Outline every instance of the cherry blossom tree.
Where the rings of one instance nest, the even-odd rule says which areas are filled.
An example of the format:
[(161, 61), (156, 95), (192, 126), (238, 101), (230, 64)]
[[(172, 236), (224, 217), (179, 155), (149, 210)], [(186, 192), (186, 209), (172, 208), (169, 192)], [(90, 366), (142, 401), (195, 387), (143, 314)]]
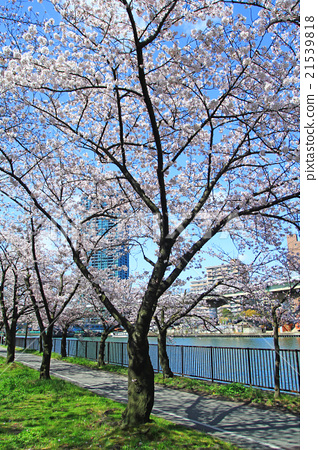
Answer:
[(233, 303), (239, 303), (241, 311), (239, 315), (242, 319), (254, 323), (266, 325), (271, 324), (273, 328), (273, 340), (275, 352), (275, 369), (274, 374), (275, 394), (275, 398), (278, 399), (280, 395), (280, 366), (281, 360), (279, 338), (279, 327), (288, 324), (299, 322), (299, 291), (300, 287), (299, 274), (299, 257), (288, 253), (285, 247), (272, 248), (269, 252), (265, 246), (252, 263), (241, 266), (239, 270), (227, 285), (226, 296), (229, 304)]
[[(253, 247), (260, 238), (269, 245), (280, 242), (288, 227), (296, 222), (298, 211), (298, 137), (299, 13), (297, 0), (231, 2), (210, 0), (119, 0), (90, 2), (81, 0), (67, 2), (54, 0), (55, 16), (45, 20), (42, 26), (32, 23), (18, 22), (19, 32), (12, 41), (3, 34), (2, 61), (3, 80), (0, 96), (3, 118), (0, 125), (5, 138), (1, 145), (2, 193), (9, 186), (16, 185), (15, 203), (32, 202), (34, 207), (57, 228), (69, 246), (76, 264), (108, 311), (128, 332), (129, 375), (128, 380), (128, 403), (123, 419), (128, 427), (148, 422), (154, 399), (154, 376), (149, 354), (147, 335), (160, 298), (177, 283), (180, 275), (200, 258), (200, 253), (213, 243), (218, 234), (239, 221), (244, 227), (244, 239), (234, 234), (242, 245)], [(78, 213), (80, 193), (93, 195), (93, 188), (100, 192), (92, 204), (96, 215), (111, 215), (116, 224), (112, 234), (118, 246), (118, 236), (127, 236), (127, 245), (140, 245), (149, 269), (136, 319), (132, 322), (115, 304), (92, 270), (86, 249), (89, 233), (84, 231), (83, 208), (75, 221), (74, 204)], [(97, 232), (93, 248), (104, 241)], [(72, 188), (75, 195), (66, 197)]]
[(107, 309), (104, 306), (96, 296), (95, 292), (93, 292), (90, 297), (89, 303), (95, 314), (95, 318), (97, 316), (103, 327), (103, 330), (101, 334), (99, 349), (98, 358), (98, 367), (102, 367), (105, 363), (105, 355), (106, 341), (109, 335), (115, 328), (119, 326), (118, 321), (108, 313)]
[(105, 355), (106, 341), (110, 333), (115, 330), (116, 326), (118, 326), (115, 319), (111, 316), (108, 317), (104, 314), (101, 318), (102, 326), (103, 326), (103, 330), (101, 334), (99, 350), (98, 357), (98, 367), (102, 367), (105, 363)]
[(66, 307), (63, 312), (58, 318), (55, 322), (55, 325), (60, 328), (62, 332), (61, 341), (61, 356), (66, 358), (67, 354), (67, 337), (69, 330), (71, 326), (83, 322), (83, 320), (91, 318), (91, 313), (88, 309), (85, 302), (83, 302), (82, 293), (77, 299), (70, 302)]
[(0, 268), (1, 272), (0, 293), (0, 300), (1, 316), (5, 330), (6, 335), (7, 355), (6, 362), (9, 363), (13, 362), (15, 358), (16, 334), (18, 321), (23, 319), (27, 320), (27, 316), (32, 313), (32, 307), (24, 285), (23, 274), (23, 266), (20, 260), (19, 255), (14, 252), (8, 241), (7, 236), (1, 234), (0, 255)]
[[(154, 317), (154, 321), (158, 331), (158, 348), (160, 365), (162, 370), (163, 377), (168, 378), (173, 377), (173, 373), (170, 367), (168, 354), (167, 353), (167, 334), (169, 329), (176, 323), (182, 321), (185, 317), (192, 326), (201, 322), (214, 326), (216, 325), (215, 321), (208, 315), (198, 308), (206, 297), (212, 298), (213, 292), (222, 283), (220, 282), (213, 283), (211, 287), (200, 294), (188, 293), (173, 293), (168, 291), (161, 297), (156, 311)], [(221, 294), (214, 294), (219, 296)]]
[[(286, 272), (284, 277), (277, 278), (277, 268), (271, 268), (271, 275), (276, 274), (276, 277), (270, 277), (268, 273), (263, 279), (259, 279), (257, 284), (255, 283), (252, 288), (250, 285), (248, 290), (249, 294), (248, 299), (245, 303), (257, 311), (261, 321), (270, 322), (273, 327), (273, 335), (275, 354), (275, 371), (274, 375), (275, 391), (275, 398), (278, 399), (280, 395), (280, 366), (281, 362), (279, 338), (279, 327), (287, 324), (299, 322), (299, 279), (290, 278)], [(282, 290), (275, 290), (275, 283), (280, 289)], [(282, 267), (279, 268), (280, 276), (282, 273)]]
[(40, 331), (43, 347), (42, 361), (40, 369), (40, 378), (45, 379), (50, 379), (50, 365), (52, 349), (54, 325), (79, 290), (82, 274), (72, 267), (72, 263), (66, 259), (63, 247), (56, 249), (48, 249), (43, 242), (41, 234), (42, 223), (36, 223), (33, 216), (30, 221), (31, 230), (29, 246), (31, 259), (30, 263), (27, 267), (27, 272), (25, 278), (25, 285), (28, 291), (33, 307)]
[[(138, 311), (142, 300), (140, 292), (142, 292), (144, 288), (143, 284), (144, 280), (138, 276), (130, 276), (129, 279), (121, 279), (115, 276), (110, 277), (108, 271), (96, 269), (94, 278), (102, 288), (103, 292), (107, 293), (107, 297), (121, 314), (126, 317), (132, 323), (138, 318)], [(103, 327), (103, 331), (101, 337), (99, 350), (98, 365), (100, 366), (104, 365), (104, 358), (106, 341), (110, 333), (120, 326), (120, 322), (109, 313), (103, 302), (100, 301), (100, 297), (96, 293), (91, 287), (87, 291), (87, 295), (88, 305), (91, 305), (96, 317), (98, 317)]]
[(274, 375), (275, 391), (274, 396), (276, 400), (280, 397), (280, 367), (281, 361), (278, 329), (279, 331), (279, 325), (285, 322), (286, 316), (289, 318), (289, 322), (296, 322), (298, 316), (299, 321), (299, 281), (294, 281), (288, 285), (288, 289), (284, 292), (276, 294), (272, 293), (270, 297), (272, 305), (271, 308), (271, 312), (274, 334), (275, 363), (275, 371)]

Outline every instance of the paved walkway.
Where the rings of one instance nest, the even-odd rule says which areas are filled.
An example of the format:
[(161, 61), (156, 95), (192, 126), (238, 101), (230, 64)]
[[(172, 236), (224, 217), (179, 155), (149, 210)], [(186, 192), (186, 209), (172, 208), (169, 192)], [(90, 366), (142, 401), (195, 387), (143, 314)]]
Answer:
[[(245, 449), (275, 449), (294, 450), (299, 449), (299, 417), (268, 409), (262, 409), (248, 404), (217, 400), (206, 397), (162, 387), (156, 385), (155, 392), (155, 402), (153, 414), (175, 422), (208, 432), (223, 440), (237, 445)], [(95, 393), (123, 403), (127, 402), (127, 378), (113, 373), (102, 372), (57, 360), (51, 360), (51, 374), (88, 389)], [(41, 358), (32, 354), (16, 352), (16, 360), (32, 368), (39, 369)], [(0, 347), (0, 355), (5, 357), (6, 349)]]

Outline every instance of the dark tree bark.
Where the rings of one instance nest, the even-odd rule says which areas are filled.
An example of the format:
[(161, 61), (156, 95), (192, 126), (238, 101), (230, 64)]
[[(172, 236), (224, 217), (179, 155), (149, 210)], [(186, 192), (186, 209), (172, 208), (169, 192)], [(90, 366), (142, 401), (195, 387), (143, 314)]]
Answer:
[(27, 322), (25, 329), (25, 334), (24, 343), (24, 347), (26, 350), (27, 346), (28, 330), (28, 324)]
[(274, 347), (275, 351), (275, 360), (274, 383), (274, 398), (277, 399), (280, 397), (280, 357), (279, 334), (278, 335), (279, 328), (279, 323), (277, 315), (277, 310), (280, 305), (279, 306), (275, 306), (272, 308), (273, 328)]
[(108, 333), (104, 330), (101, 335), (99, 351), (98, 358), (98, 367), (102, 367), (105, 364), (104, 359), (106, 342), (108, 335)]
[(172, 378), (174, 375), (170, 367), (169, 356), (168, 358), (167, 349), (167, 329), (165, 328), (158, 328), (158, 343), (159, 361), (161, 366), (162, 372), (164, 378)]
[(158, 330), (158, 334), (157, 336), (158, 342), (158, 346), (159, 360), (163, 375), (164, 378), (172, 378), (174, 375), (170, 367), (169, 357), (168, 357), (166, 345), (167, 335), (167, 331), (170, 324), (170, 320), (165, 324), (164, 310), (161, 310), (160, 320), (158, 316), (154, 317)]
[(113, 329), (113, 327), (106, 327), (108, 326), (103, 324), (104, 328), (104, 329), (101, 335), (99, 351), (98, 358), (98, 367), (102, 367), (105, 363), (104, 359), (105, 357), (105, 353), (106, 341), (110, 333)]
[(134, 333), (129, 336), (127, 347), (129, 359), (128, 374), (128, 403), (123, 415), (123, 425), (127, 427), (136, 427), (141, 425), (150, 421), (150, 415), (154, 401), (154, 373), (149, 354), (149, 346), (147, 337), (141, 338)]
[(12, 301), (12, 309), (11, 314), (9, 314), (5, 302), (4, 296), (6, 276), (9, 267), (5, 267), (7, 268), (2, 268), (2, 273), (0, 287), (0, 303), (3, 321), (5, 326), (7, 351), (6, 363), (8, 364), (14, 361), (15, 357), (16, 333), (17, 322), (19, 317), (18, 309), (17, 304), (17, 295), (18, 287), (17, 283), (18, 279), (16, 274), (14, 274), (14, 285)]
[(47, 331), (42, 333), (43, 346), (43, 350), (42, 359), (40, 370), (40, 379), (50, 380), (50, 367), (51, 357), (53, 342), (53, 326), (48, 326)]
[(6, 326), (6, 337), (7, 353), (6, 362), (7, 364), (11, 363), (15, 360), (15, 356), (16, 336), (16, 326), (17, 322), (14, 318), (11, 323), (11, 326)]
[(67, 349), (66, 351), (67, 345), (67, 337), (68, 327), (64, 327), (62, 331), (61, 344), (61, 356), (64, 357), (62, 358), (67, 357)]
[(39, 352), (42, 353), (43, 353), (43, 344), (42, 333), (40, 333), (39, 340)]

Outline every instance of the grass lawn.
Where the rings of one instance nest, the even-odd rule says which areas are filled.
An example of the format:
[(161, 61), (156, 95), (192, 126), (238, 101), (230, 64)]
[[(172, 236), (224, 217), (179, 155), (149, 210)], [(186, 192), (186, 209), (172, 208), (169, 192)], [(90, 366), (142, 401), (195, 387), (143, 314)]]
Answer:
[(57, 449), (159, 449), (223, 449), (234, 450), (238, 447), (220, 441), (207, 434), (202, 433), (180, 426), (159, 418), (152, 417), (152, 422), (137, 429), (125, 430), (121, 429), (120, 424), (121, 414), (126, 406), (93, 394), (88, 391), (54, 377), (48, 381), (40, 380), (38, 371), (29, 368), (18, 363), (5, 364), (5, 359), (0, 357), (0, 449), (5, 450), (30, 449), (34, 450)]

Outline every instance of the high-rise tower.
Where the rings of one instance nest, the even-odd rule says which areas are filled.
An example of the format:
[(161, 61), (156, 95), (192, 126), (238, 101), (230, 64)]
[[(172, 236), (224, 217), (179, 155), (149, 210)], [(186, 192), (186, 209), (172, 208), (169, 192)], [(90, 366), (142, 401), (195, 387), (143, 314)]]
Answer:
[[(90, 264), (92, 267), (104, 270), (106, 269), (110, 269), (110, 277), (115, 276), (121, 279), (127, 279), (129, 276), (129, 255), (128, 250), (125, 244), (117, 242), (117, 238), (120, 238), (120, 231), (116, 232), (116, 219), (109, 219), (105, 217), (97, 217), (89, 221), (90, 227), (94, 227), (96, 235), (102, 237), (101, 242), (105, 243), (104, 248), (100, 248), (96, 247), (96, 250), (93, 250), (90, 260)], [(86, 199), (86, 208), (90, 209), (91, 205), (90, 201)]]

